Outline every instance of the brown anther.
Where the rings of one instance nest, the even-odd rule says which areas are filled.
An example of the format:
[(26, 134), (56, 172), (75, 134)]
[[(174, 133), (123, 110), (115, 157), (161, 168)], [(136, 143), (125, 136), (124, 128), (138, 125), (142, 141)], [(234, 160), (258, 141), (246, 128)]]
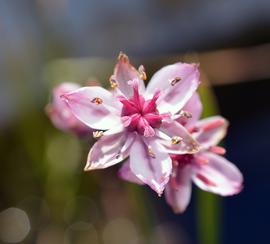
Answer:
[(180, 116), (188, 118), (188, 119), (192, 118), (192, 114), (190, 112), (182, 110), (180, 113)]
[(127, 55), (121, 51), (120, 52), (118, 56), (118, 60), (120, 60), (124, 62), (129, 62), (129, 59)]
[(156, 157), (153, 151), (151, 146), (149, 144), (148, 149), (148, 155), (153, 158), (157, 158)]
[(118, 87), (119, 86), (117, 81), (115, 80), (114, 75), (112, 75), (109, 80), (110, 81), (110, 85), (112, 89), (114, 89)]
[(177, 84), (175, 83), (177, 83), (182, 80), (181, 79), (180, 77), (175, 77), (174, 79), (170, 80), (169, 81), (172, 87), (173, 86)]
[(119, 159), (121, 155), (120, 156), (120, 152), (116, 154), (115, 157), (117, 159)]
[(171, 139), (171, 143), (174, 145), (178, 144), (184, 139), (178, 136), (173, 136)]
[(93, 99), (92, 98), (91, 102), (96, 104), (99, 105), (103, 103), (103, 100), (101, 98), (97, 97)]
[(102, 131), (94, 131), (93, 134), (94, 139), (95, 138), (99, 138), (103, 136), (104, 132)]
[(147, 79), (147, 77), (144, 66), (142, 65), (140, 65), (138, 69), (140, 79), (145, 80)]

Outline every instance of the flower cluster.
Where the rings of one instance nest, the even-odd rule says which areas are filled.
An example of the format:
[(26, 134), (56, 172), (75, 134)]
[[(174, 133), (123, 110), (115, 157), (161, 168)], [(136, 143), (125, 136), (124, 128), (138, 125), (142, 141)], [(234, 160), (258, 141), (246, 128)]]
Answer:
[(145, 184), (149, 186), (161, 196), (164, 190), (166, 199), (175, 212), (184, 212), (190, 200), (192, 180), (201, 189), (224, 196), (236, 194), (241, 191), (243, 179), (241, 172), (231, 163), (221, 156), (226, 152), (218, 144), (226, 134), (228, 123), (223, 117), (216, 116), (200, 120), (202, 106), (199, 96), (196, 91), (200, 83), (200, 76), (197, 64), (177, 63), (166, 66), (156, 72), (145, 88), (144, 81), (147, 77), (142, 65), (137, 69), (130, 64), (128, 57), (124, 54), (120, 53), (114, 72), (110, 79), (111, 90), (106, 90), (100, 86), (84, 87), (78, 87), (69, 83), (65, 83), (55, 89), (52, 103), (49, 107), (49, 115), (55, 125), (61, 129), (79, 133), (93, 131), (93, 136), (98, 139), (89, 152), (85, 170), (102, 169), (123, 162), (118, 174), (122, 179), (140, 184)]

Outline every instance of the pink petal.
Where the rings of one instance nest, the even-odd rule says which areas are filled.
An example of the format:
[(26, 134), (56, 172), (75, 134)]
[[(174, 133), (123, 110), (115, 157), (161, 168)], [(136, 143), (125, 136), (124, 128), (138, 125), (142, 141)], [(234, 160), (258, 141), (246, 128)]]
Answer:
[(214, 116), (198, 121), (195, 125), (199, 132), (193, 133), (193, 135), (200, 144), (205, 148), (216, 145), (223, 139), (227, 132), (228, 122), (227, 120), (220, 116)]
[[(209, 152), (200, 153), (203, 157), (208, 159), (208, 163), (199, 165), (198, 163), (194, 169), (193, 175), (192, 177), (195, 184), (203, 190), (218, 194), (224, 196), (233, 195), (239, 193), (242, 189), (243, 181), (243, 177), (241, 173), (237, 167), (223, 157)], [(196, 161), (196, 155), (195, 158)]]
[(114, 69), (114, 73), (111, 78), (112, 79), (116, 81), (120, 90), (127, 98), (131, 97), (133, 93), (133, 89), (132, 85), (128, 83), (128, 82), (132, 80), (137, 79), (139, 80), (139, 91), (142, 92), (145, 90), (144, 82), (140, 79), (140, 75), (138, 71), (130, 64), (128, 56), (122, 53), (120, 53), (118, 59), (118, 61)]
[(101, 169), (109, 167), (118, 163), (125, 159), (128, 156), (130, 148), (134, 140), (133, 134), (131, 134), (124, 132), (120, 132), (120, 133), (102, 136), (93, 146), (90, 151), (88, 155), (87, 163), (85, 167), (85, 171), (97, 169)]
[(172, 168), (171, 158), (169, 156), (164, 150), (162, 146), (154, 139), (148, 139), (146, 143), (138, 136), (137, 137), (130, 150), (130, 168), (134, 175), (138, 178), (144, 183), (148, 185), (155, 191), (160, 195), (161, 195), (164, 189), (166, 184), (168, 183)]
[(124, 180), (134, 183), (142, 185), (145, 184), (138, 178), (137, 178), (131, 170), (130, 167), (130, 161), (128, 158), (124, 164), (123, 162), (123, 164), (119, 171), (118, 172), (119, 177), (123, 179)]
[(167, 202), (173, 209), (175, 213), (181, 213), (185, 211), (190, 201), (191, 195), (192, 186), (191, 181), (191, 166), (189, 165), (185, 165), (187, 166), (177, 168), (177, 174), (175, 179), (171, 178), (165, 189), (165, 197)]
[(112, 128), (121, 122), (120, 117), (120, 113), (122, 105), (116, 100), (110, 92), (100, 87), (83, 87), (72, 92), (63, 94), (62, 96), (69, 106), (74, 115), (80, 120), (84, 123), (92, 128), (100, 130), (106, 130)]
[(192, 117), (190, 118), (181, 117), (178, 119), (176, 120), (179, 122), (187, 128), (188, 128), (193, 125), (199, 120), (202, 112), (202, 104), (198, 93), (196, 92), (195, 92), (185, 105), (182, 110), (185, 111), (186, 111), (192, 115)]
[(63, 93), (72, 91), (77, 89), (80, 87), (78, 84), (69, 82), (64, 82), (54, 88), (53, 91), (52, 103), (48, 105), (47, 104), (46, 111), (47, 113), (54, 125), (58, 128), (65, 131), (70, 131), (75, 133), (78, 135), (83, 135), (88, 134), (91, 130), (91, 128), (90, 128), (76, 118), (73, 114), (68, 106), (60, 97)]
[[(199, 72), (197, 64), (175, 63), (177, 64), (169, 65), (164, 67), (154, 74), (148, 85), (147, 90), (147, 94), (154, 94), (157, 89), (161, 90), (161, 94), (158, 100), (158, 109), (160, 113), (170, 112), (173, 114), (177, 113), (187, 102), (192, 96), (196, 90), (199, 84)], [(181, 79), (173, 85), (171, 85), (172, 80)]]
[[(175, 154), (196, 153), (199, 149), (199, 145), (198, 143), (191, 135), (187, 130), (187, 129), (177, 122), (176, 121), (166, 122), (164, 121), (159, 129), (159, 132), (157, 129), (157, 136), (159, 136), (161, 140), (162, 146), (163, 144), (165, 148), (168, 153)], [(179, 139), (179, 143), (174, 144), (173, 141), (175, 139)]]

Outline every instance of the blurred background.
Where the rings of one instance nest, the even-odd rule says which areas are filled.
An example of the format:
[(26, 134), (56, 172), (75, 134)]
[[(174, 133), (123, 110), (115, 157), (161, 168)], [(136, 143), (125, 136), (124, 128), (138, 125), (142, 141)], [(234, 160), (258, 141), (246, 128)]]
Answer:
[[(51, 244), (152, 244), (199, 244), (270, 243), (269, 229), (270, 181), (270, 163), (268, 158), (270, 114), (269, 102), (270, 76), (270, 2), (266, 0), (188, 0), (111, 1), (85, 0), (0, 0), (0, 189), (0, 243)], [(107, 170), (84, 173), (83, 168), (89, 146), (93, 141), (90, 137), (80, 140), (73, 135), (64, 133), (54, 128), (44, 112), (44, 108), (50, 99), (50, 92), (54, 85), (67, 80), (85, 84), (90, 80), (97, 79), (106, 85), (119, 51), (125, 51), (136, 65), (144, 64), (149, 77), (160, 67), (176, 61), (199, 62), (203, 81), (201, 92), (205, 107), (204, 115), (220, 113), (231, 121), (228, 135), (224, 143), (227, 149), (227, 157), (241, 169), (245, 178), (245, 189), (235, 197), (221, 198), (194, 189), (191, 204), (184, 214), (175, 216), (163, 199), (147, 188), (120, 181), (117, 177), (117, 166)]]

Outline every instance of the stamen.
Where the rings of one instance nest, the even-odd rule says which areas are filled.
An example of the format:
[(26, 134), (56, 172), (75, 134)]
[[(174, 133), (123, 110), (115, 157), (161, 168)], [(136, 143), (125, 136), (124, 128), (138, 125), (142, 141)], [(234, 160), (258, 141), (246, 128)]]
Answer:
[(191, 141), (187, 147), (187, 149), (189, 152), (190, 153), (195, 153), (199, 151), (200, 149), (200, 148), (199, 144), (195, 143), (197, 142)]
[(138, 69), (139, 75), (139, 76), (142, 80), (146, 80), (147, 78), (147, 77), (144, 66), (142, 65), (140, 65)]
[(177, 83), (182, 79), (179, 77), (175, 77), (174, 79), (170, 80), (169, 81), (172, 87), (173, 86), (177, 84), (175, 83)]
[(224, 155), (226, 153), (226, 149), (222, 147), (218, 146), (212, 146), (209, 148), (209, 152), (210, 151), (217, 154), (222, 155)]
[(92, 98), (91, 102), (96, 104), (99, 105), (103, 103), (103, 100), (101, 98), (97, 97), (93, 99)]
[(118, 56), (118, 60), (120, 60), (124, 62), (129, 62), (129, 59), (127, 55), (121, 51), (120, 52)]
[(178, 136), (173, 136), (171, 139), (171, 143), (174, 145), (178, 144), (184, 139)]
[(112, 75), (109, 80), (110, 81), (110, 85), (112, 89), (116, 89), (119, 85), (117, 81), (116, 82), (115, 77), (116, 76)]
[(179, 114), (181, 117), (184, 117), (189, 119), (192, 118), (192, 114), (191, 113), (187, 111), (181, 110)]
[(148, 155), (153, 158), (157, 158), (156, 157), (153, 151), (151, 146), (149, 144), (148, 149)]
[(115, 156), (116, 159), (119, 159), (121, 155), (120, 152), (120, 150)]
[(93, 134), (94, 139), (95, 138), (99, 138), (103, 136), (104, 132), (102, 131), (94, 131)]

